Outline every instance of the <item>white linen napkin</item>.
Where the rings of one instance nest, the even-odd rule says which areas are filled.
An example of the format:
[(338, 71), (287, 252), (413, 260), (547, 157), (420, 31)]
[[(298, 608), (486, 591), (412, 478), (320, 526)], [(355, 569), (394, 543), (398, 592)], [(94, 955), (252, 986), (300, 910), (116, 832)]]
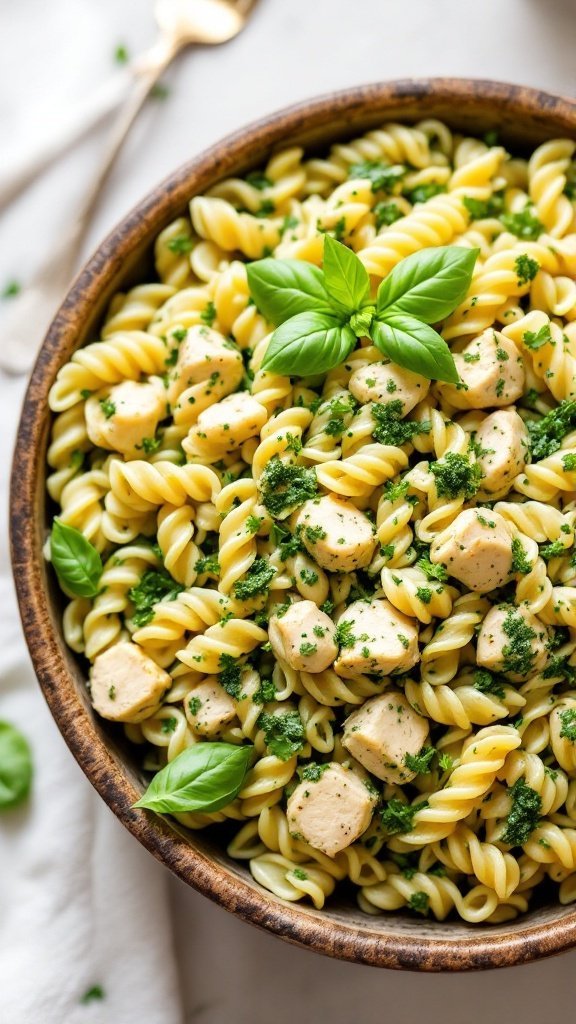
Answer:
[(6, 521), (9, 455), (24, 384), (3, 379), (0, 383), (0, 432), (3, 454), (0, 469), (1, 522), (0, 528), (0, 717), (16, 725), (26, 736), (32, 748), (35, 771), (31, 799), (20, 808), (0, 814), (0, 1024), (181, 1024), (182, 1014), (169, 915), (166, 872), (121, 826), (82, 774), (65, 745), (45, 705), (23, 641), (9, 566)]

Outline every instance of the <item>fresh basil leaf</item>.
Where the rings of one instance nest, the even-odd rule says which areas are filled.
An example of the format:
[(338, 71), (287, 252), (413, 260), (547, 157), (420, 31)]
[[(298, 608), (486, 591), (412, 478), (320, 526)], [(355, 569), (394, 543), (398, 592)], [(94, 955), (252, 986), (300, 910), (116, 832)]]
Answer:
[(52, 564), (62, 584), (74, 595), (84, 597), (92, 597), (97, 594), (102, 570), (101, 557), (95, 548), (79, 530), (63, 523), (59, 518), (55, 518), (51, 534), (50, 545)]
[(276, 327), (295, 315), (308, 311), (314, 311), (327, 314), (334, 313), (333, 305), (326, 291), (322, 272), (318, 267), (301, 260), (281, 260), (269, 258), (249, 263), (246, 268), (249, 290), (256, 305), (265, 318)]
[(0, 721), (0, 810), (7, 810), (20, 804), (29, 794), (32, 778), (32, 761), (30, 749), (28, 743), (20, 731), (7, 722)]
[(453, 246), (448, 246), (418, 251), (402, 260), (381, 283), (377, 297), (377, 316), (388, 320), (389, 314), (407, 314), (427, 324), (435, 323), (445, 318), (463, 301), (468, 291), (479, 250)]
[(428, 378), (458, 384), (459, 378), (450, 349), (442, 337), (431, 327), (414, 318), (402, 314), (388, 315), (385, 321), (375, 320), (372, 325), (371, 336), (377, 348), (398, 365)]
[(356, 343), (355, 334), (349, 326), (343, 325), (333, 316), (329, 316), (315, 312), (303, 312), (293, 317), (280, 326), (273, 334), (261, 367), (282, 374), (307, 377), (320, 373), (324, 373), (338, 365), (346, 358)]
[(133, 806), (145, 808), (158, 812), (214, 812), (229, 804), (238, 794), (244, 781), (253, 747), (249, 745), (238, 746), (221, 742), (198, 742), (185, 750), (155, 775), (145, 793)]
[(349, 248), (329, 235), (325, 235), (324, 246), (323, 267), (325, 288), (331, 299), (343, 307), (349, 315), (357, 311), (369, 294), (370, 288), (370, 282), (368, 274), (364, 266), (354, 252)]

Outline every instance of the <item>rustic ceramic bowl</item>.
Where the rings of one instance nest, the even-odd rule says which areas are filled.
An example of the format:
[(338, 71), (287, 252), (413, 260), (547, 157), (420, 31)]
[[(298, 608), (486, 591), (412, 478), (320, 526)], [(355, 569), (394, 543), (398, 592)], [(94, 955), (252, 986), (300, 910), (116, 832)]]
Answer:
[(96, 337), (99, 321), (113, 292), (150, 277), (152, 242), (161, 229), (184, 210), (191, 196), (200, 193), (224, 176), (243, 173), (263, 162), (274, 149), (298, 142), (313, 148), (359, 134), (388, 120), (444, 119), (452, 127), (475, 135), (496, 127), (502, 140), (515, 149), (529, 148), (551, 137), (576, 135), (576, 102), (526, 88), (483, 81), (436, 79), (399, 81), (355, 88), (296, 106), (246, 127), (180, 168), (147, 197), (108, 236), (74, 282), (50, 328), (31, 377), (18, 434), (12, 481), (12, 559), (24, 629), (41, 688), (66, 742), (92, 784), (131, 833), (179, 877), (238, 916), (289, 941), (335, 957), (377, 966), (431, 971), (502, 967), (534, 960), (576, 946), (576, 909), (555, 905), (541, 907), (511, 923), (471, 927), (457, 921), (441, 923), (398, 915), (374, 917), (362, 915), (351, 898), (333, 900), (321, 913), (307, 905), (284, 903), (258, 886), (243, 865), (228, 858), (214, 833), (185, 831), (174, 822), (131, 807), (145, 787), (136, 749), (118, 739), (118, 731), (94, 716), (87, 698), (84, 667), (65, 646), (61, 626), (62, 597), (41, 556), (46, 522), (45, 457), (51, 418), (46, 400), (57, 371), (79, 346)]

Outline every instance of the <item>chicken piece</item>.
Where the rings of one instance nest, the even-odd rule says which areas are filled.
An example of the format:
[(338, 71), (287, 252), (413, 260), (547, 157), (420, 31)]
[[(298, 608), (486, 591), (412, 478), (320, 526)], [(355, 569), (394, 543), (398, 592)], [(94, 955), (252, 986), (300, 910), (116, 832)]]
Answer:
[(236, 706), (234, 701), (223, 688), (215, 677), (208, 677), (193, 688), (187, 698), (188, 706), (188, 718), (192, 728), (197, 734), (209, 737), (218, 735), (236, 716)]
[(96, 657), (91, 671), (90, 684), (91, 701), (96, 711), (103, 717), (112, 721), (138, 723), (154, 714), (163, 696), (171, 685), (171, 676), (162, 669), (135, 644), (128, 642), (121, 642), (111, 647)]
[(403, 407), (403, 415), (407, 415), (428, 393), (431, 381), (392, 362), (383, 361), (369, 364), (357, 370), (351, 375), (348, 387), (350, 391), (361, 404), (372, 402), (386, 403), (401, 400)]
[(477, 648), (477, 664), (490, 670), (504, 674), (512, 681), (519, 682), (540, 672), (545, 666), (548, 655), (547, 645), (548, 637), (546, 627), (524, 606), (498, 605), (490, 609), (482, 623), (478, 637)]
[(362, 601), (352, 602), (340, 618), (337, 631), (341, 649), (334, 666), (336, 673), (345, 678), (352, 678), (365, 674), (387, 675), (393, 672), (406, 672), (419, 661), (418, 632), (413, 620), (397, 610), (387, 600), (375, 599), (370, 602)]
[(309, 599), (292, 603), (282, 616), (272, 615), (269, 622), (269, 638), (273, 653), (296, 670), (317, 673), (326, 669), (335, 659), (338, 653), (338, 647), (336, 643), (336, 628), (332, 620)]
[(501, 333), (489, 328), (467, 344), (462, 353), (454, 353), (454, 359), (462, 384), (458, 385), (442, 383), (437, 386), (445, 399), (453, 406), (459, 409), (499, 407), (507, 406), (515, 402), (523, 393), (525, 376), (522, 358), (513, 342)]
[(142, 458), (142, 453), (146, 454), (147, 443), (154, 439), (159, 421), (166, 413), (166, 396), (163, 388), (153, 383), (141, 383), (127, 380), (112, 387), (105, 398), (93, 396), (87, 400), (85, 408), (86, 427), (90, 441), (98, 447), (119, 452), (130, 458)]
[(293, 525), (311, 556), (323, 568), (334, 572), (339, 571), (349, 572), (367, 566), (371, 561), (377, 541), (374, 527), (366, 515), (360, 511), (350, 501), (329, 494), (305, 502), (300, 510), (293, 516)]
[(504, 584), (511, 574), (513, 557), (512, 550), (512, 535), (505, 519), (496, 511), (481, 508), (463, 510), (453, 522), (433, 539), (430, 549), (430, 559), (433, 563), (442, 564), (450, 575), (460, 581), (469, 589), (483, 594)]
[(315, 781), (304, 779), (296, 788), (288, 799), (287, 812), (290, 833), (302, 838), (313, 847), (331, 857), (350, 845), (368, 828), (378, 796), (352, 770), (332, 761), (326, 767), (322, 767)]
[(197, 422), (190, 430), (182, 445), (185, 451), (191, 455), (201, 455), (206, 451), (215, 451), (224, 454), (240, 447), (246, 440), (259, 434), (267, 419), (267, 410), (254, 398), (245, 391), (237, 392), (206, 408), (199, 414)]
[(429, 734), (428, 722), (414, 710), (402, 693), (390, 690), (367, 701), (344, 721), (343, 745), (360, 764), (379, 779), (388, 783), (406, 784), (417, 774), (405, 764), (406, 755), (416, 756), (421, 750)]
[(481, 470), (483, 479), (477, 496), (481, 500), (491, 500), (502, 497), (508, 492), (515, 477), (523, 471), (529, 449), (528, 431), (522, 419), (514, 409), (503, 409), (490, 414), (481, 424), (475, 435), (475, 442), (481, 453), (478, 457), (478, 464)]
[(209, 386), (216, 401), (233, 392), (241, 382), (243, 374), (243, 361), (240, 351), (220, 333), (206, 326), (196, 325), (189, 329), (180, 346), (176, 365), (172, 373), (168, 390), (169, 401), (174, 404), (185, 389), (204, 382)]

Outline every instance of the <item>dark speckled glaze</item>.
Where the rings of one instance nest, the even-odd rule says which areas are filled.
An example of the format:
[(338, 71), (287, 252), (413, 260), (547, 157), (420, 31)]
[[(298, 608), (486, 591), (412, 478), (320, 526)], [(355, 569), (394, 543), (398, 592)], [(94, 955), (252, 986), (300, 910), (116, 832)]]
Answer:
[(297, 142), (313, 148), (358, 134), (387, 120), (444, 119), (453, 127), (476, 135), (494, 127), (511, 147), (525, 149), (555, 136), (576, 135), (576, 102), (523, 87), (486, 81), (430, 79), (397, 81), (359, 87), (304, 103), (248, 126), (181, 167), (131, 211), (124, 221), (106, 238), (74, 282), (50, 328), (33, 371), (18, 432), (12, 480), (11, 511), (12, 560), (24, 630), (41, 688), (66, 742), (88, 778), (119, 819), (152, 854), (186, 882), (239, 917), (294, 943), (328, 955), (375, 966), (426, 971), (459, 970), (504, 967), (545, 957), (576, 946), (576, 909), (554, 905), (540, 908), (515, 921), (495, 926), (468, 926), (461, 922), (438, 923), (397, 914), (375, 918), (361, 914), (351, 899), (337, 899), (321, 912), (303, 904), (286, 904), (257, 886), (245, 868), (228, 858), (213, 836), (199, 832), (188, 834), (171, 821), (131, 807), (144, 787), (136, 751), (122, 741), (115, 730), (93, 715), (86, 694), (81, 666), (64, 644), (60, 625), (62, 602), (53, 580), (46, 572), (41, 549), (46, 527), (45, 456), (51, 419), (46, 399), (56, 373), (77, 348), (93, 337), (111, 294), (141, 279), (150, 263), (151, 242), (163, 227), (182, 212), (191, 196), (202, 192), (222, 176), (245, 172), (266, 159), (270, 151)]

